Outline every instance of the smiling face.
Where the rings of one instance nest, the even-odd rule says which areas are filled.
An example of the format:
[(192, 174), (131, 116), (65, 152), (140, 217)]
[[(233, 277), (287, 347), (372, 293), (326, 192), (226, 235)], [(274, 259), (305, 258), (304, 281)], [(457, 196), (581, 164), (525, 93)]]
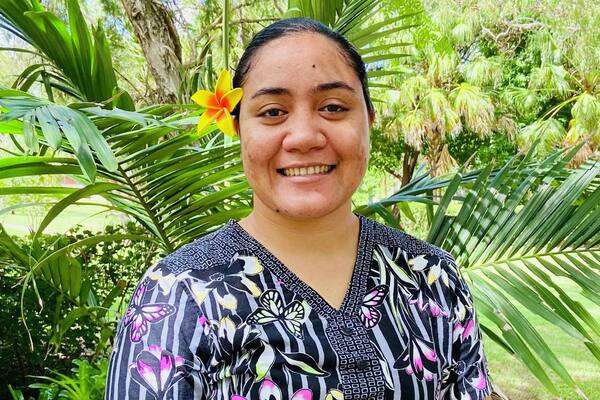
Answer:
[[(323, 35), (303, 32), (282, 37), (269, 42), (257, 51), (243, 85), (244, 96), (241, 102), (239, 120), (235, 123), (242, 147), (242, 157), (245, 174), (254, 192), (254, 209), (260, 208), (262, 212), (274, 212), (291, 219), (319, 218), (343, 207), (351, 208), (351, 197), (361, 182), (368, 164), (370, 146), (369, 137), (370, 120), (359, 79), (342, 54), (337, 44)], [(293, 167), (334, 165), (328, 172), (313, 168), (288, 170)]]

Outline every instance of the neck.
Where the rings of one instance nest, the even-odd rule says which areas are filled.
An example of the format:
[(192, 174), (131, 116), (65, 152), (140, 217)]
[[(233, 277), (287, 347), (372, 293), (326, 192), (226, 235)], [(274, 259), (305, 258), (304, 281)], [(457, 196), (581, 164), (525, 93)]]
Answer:
[(317, 252), (330, 253), (342, 248), (341, 243), (346, 243), (350, 240), (354, 241), (358, 235), (359, 223), (357, 216), (352, 213), (350, 200), (331, 212), (323, 216), (315, 218), (291, 218), (264, 205), (255, 197), (253, 212), (239, 222), (242, 227), (258, 240), (266, 245), (270, 245), (283, 250), (296, 253), (310, 249)]

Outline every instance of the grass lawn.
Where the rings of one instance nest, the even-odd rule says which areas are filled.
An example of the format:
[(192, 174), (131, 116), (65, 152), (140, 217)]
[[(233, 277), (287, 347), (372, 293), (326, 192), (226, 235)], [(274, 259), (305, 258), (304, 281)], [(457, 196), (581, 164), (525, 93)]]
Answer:
[[(105, 225), (113, 224), (117, 224), (121, 221), (118, 213), (112, 212), (101, 212), (107, 209), (100, 206), (77, 205), (69, 207), (54, 220), (51, 223), (45, 230), (46, 233), (63, 233), (75, 225), (79, 224), (92, 231), (98, 231), (103, 229)], [(11, 235), (24, 235), (37, 228), (45, 216), (46, 212), (39, 207), (28, 207), (26, 208), (18, 208), (9, 213), (4, 214), (0, 216), (2, 224), (6, 230)]]
[[(524, 311), (529, 320), (547, 342), (556, 355), (590, 400), (600, 400), (600, 362), (594, 358), (584, 345), (575, 341), (567, 334), (544, 319), (531, 313)], [(509, 398), (519, 400), (555, 399), (555, 397), (547, 393), (545, 389), (519, 360), (508, 354), (498, 345), (486, 338), (484, 347), (488, 360), (493, 381), (500, 387)], [(578, 286), (568, 280), (561, 278), (563, 288), (586, 307), (596, 319), (600, 320), (600, 308), (592, 302), (579, 294)], [(562, 399), (582, 399), (570, 388), (556, 379), (555, 380)]]

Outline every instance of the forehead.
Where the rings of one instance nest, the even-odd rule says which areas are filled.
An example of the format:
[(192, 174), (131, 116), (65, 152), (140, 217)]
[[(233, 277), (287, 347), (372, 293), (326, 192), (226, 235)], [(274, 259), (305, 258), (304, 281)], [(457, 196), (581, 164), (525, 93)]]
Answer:
[(273, 86), (289, 88), (299, 92), (306, 91), (320, 83), (335, 81), (342, 81), (357, 89), (361, 86), (357, 76), (342, 53), (340, 47), (332, 40), (320, 34), (310, 33), (295, 33), (274, 40), (261, 47), (254, 56), (244, 84), (244, 91), (250, 95), (256, 90), (266, 86)]

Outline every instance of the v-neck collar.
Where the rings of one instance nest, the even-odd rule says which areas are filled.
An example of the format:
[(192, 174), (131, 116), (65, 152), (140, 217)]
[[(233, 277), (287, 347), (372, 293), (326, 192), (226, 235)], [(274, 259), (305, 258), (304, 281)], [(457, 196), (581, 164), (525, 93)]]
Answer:
[(329, 303), (315, 290), (302, 280), (262, 244), (248, 232), (234, 219), (230, 219), (226, 226), (232, 230), (239, 239), (243, 240), (259, 259), (264, 264), (269, 268), (271, 272), (279, 278), (285, 286), (306, 301), (314, 311), (327, 318), (341, 314), (357, 315), (359, 308), (366, 293), (368, 276), (370, 267), (370, 261), (372, 257), (373, 242), (372, 223), (366, 216), (353, 212), (359, 219), (359, 236), (357, 253), (351, 278), (342, 303), (338, 310)]

